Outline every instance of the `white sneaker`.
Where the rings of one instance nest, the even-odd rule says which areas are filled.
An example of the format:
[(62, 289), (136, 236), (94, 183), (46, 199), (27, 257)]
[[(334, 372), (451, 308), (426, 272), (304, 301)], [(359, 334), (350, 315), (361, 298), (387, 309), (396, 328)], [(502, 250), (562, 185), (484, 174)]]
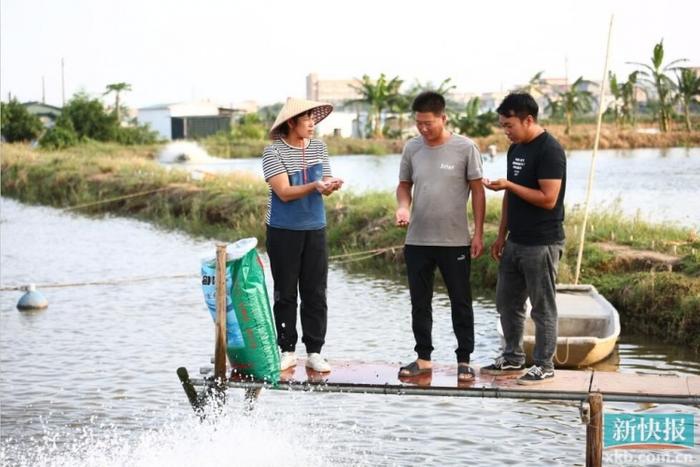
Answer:
[(331, 367), (327, 361), (318, 353), (309, 353), (306, 362), (306, 367), (318, 372), (331, 372)]
[(281, 352), (280, 366), (281, 372), (289, 368), (296, 366), (297, 362), (296, 356), (294, 352)]

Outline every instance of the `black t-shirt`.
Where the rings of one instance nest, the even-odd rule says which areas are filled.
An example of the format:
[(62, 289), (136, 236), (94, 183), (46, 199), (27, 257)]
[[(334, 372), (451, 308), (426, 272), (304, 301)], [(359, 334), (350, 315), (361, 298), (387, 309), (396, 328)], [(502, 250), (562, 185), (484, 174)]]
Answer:
[(507, 179), (515, 183), (530, 188), (539, 189), (539, 179), (562, 179), (562, 184), (555, 207), (551, 210), (541, 208), (527, 202), (513, 193), (508, 192), (507, 226), (509, 233), (508, 239), (516, 243), (527, 245), (546, 245), (558, 242), (564, 239), (563, 223), (564, 219), (564, 199), (566, 184), (566, 157), (563, 149), (557, 140), (546, 131), (526, 144), (514, 144), (510, 146), (507, 156)]

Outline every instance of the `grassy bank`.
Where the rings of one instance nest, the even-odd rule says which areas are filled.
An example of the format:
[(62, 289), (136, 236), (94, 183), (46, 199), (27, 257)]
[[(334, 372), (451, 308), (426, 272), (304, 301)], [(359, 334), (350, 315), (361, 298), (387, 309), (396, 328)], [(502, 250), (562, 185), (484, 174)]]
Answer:
[[(620, 128), (609, 124), (603, 126), (599, 146), (602, 149), (666, 148), (671, 147), (700, 147), (700, 131), (687, 132), (678, 130), (665, 133), (648, 133), (635, 131), (629, 128)], [(325, 137), (324, 140), (328, 146), (330, 155), (365, 154), (380, 155), (401, 153), (405, 141), (397, 139), (364, 139), (333, 137)], [(233, 141), (221, 133), (198, 141), (211, 155), (224, 158), (241, 158), (260, 157), (265, 146), (270, 143), (263, 140), (241, 140)], [(581, 124), (574, 127), (570, 135), (565, 135), (564, 126), (559, 124), (543, 125), (560, 141), (567, 150), (592, 149), (595, 135), (595, 124)], [(487, 137), (473, 138), (482, 151), (487, 151), (490, 145), (495, 145), (499, 151), (506, 151), (510, 143), (499, 129), (494, 134)]]
[[(397, 154), (402, 151), (404, 141), (396, 139), (365, 139), (334, 137), (324, 137), (323, 139), (327, 146), (330, 155), (347, 155), (352, 154), (375, 155)], [(247, 158), (260, 157), (265, 146), (271, 143), (266, 140), (256, 140), (252, 139), (232, 140), (224, 134), (216, 134), (198, 141), (207, 151), (210, 155), (223, 158)]]
[[(24, 147), (4, 144), (2, 148), (2, 194), (30, 203), (44, 204), (64, 208), (86, 203), (99, 203), (80, 209), (85, 214), (113, 213), (153, 222), (163, 227), (230, 242), (245, 236), (255, 236), (262, 241), (264, 236), (263, 223), (268, 188), (257, 179), (238, 175), (226, 175), (192, 181), (187, 173), (167, 170), (152, 161), (155, 148), (125, 148), (107, 145), (82, 146), (69, 151), (45, 153)], [(591, 216), (589, 240), (585, 250), (581, 282), (594, 284), (620, 311), (625, 333), (633, 334), (642, 333), (668, 342), (681, 343), (696, 350), (700, 349), (700, 242), (696, 233), (688, 229), (649, 224), (636, 219), (625, 219), (617, 211), (595, 213)], [(390, 193), (376, 193), (359, 196), (346, 193), (337, 193), (327, 199), (328, 233), (332, 254), (363, 251), (402, 244), (405, 232), (393, 225), (394, 199)], [(580, 225), (581, 212), (569, 212), (566, 227), (568, 235), (566, 252), (560, 267), (560, 282), (571, 282), (576, 260), (577, 225)], [(473, 281), (476, 288), (492, 291), (496, 281), (497, 264), (484, 255), (473, 263)], [(387, 250), (363, 264), (385, 269), (403, 268), (400, 249)], [(488, 245), (494, 239), (499, 213), (498, 202), (491, 202), (488, 207), (486, 235)], [(149, 193), (144, 195), (105, 203), (101, 201), (136, 193)], [(624, 254), (610, 247), (628, 249)]]

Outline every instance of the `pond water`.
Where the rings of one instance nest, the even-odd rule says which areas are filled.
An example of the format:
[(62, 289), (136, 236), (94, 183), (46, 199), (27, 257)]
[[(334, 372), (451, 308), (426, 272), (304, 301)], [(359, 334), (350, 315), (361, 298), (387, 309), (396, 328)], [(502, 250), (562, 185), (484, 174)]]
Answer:
[[(159, 230), (146, 223), (114, 217), (89, 218), (2, 198), (0, 223), (2, 288), (34, 282), (50, 301), (48, 310), (21, 313), (14, 307), (22, 292), (3, 290), (0, 301), (0, 428), (2, 465), (102, 466), (247, 465), (504, 465), (584, 465), (586, 428), (580, 422), (577, 403), (435, 397), (264, 392), (252, 414), (244, 415), (240, 391), (230, 391), (230, 402), (223, 417), (201, 424), (193, 414), (175, 374), (176, 367), (185, 366), (192, 372), (208, 364), (213, 351), (213, 324), (205, 307), (197, 274), (201, 257), (213, 255), (215, 241)], [(353, 273), (332, 264), (329, 277), (329, 327), (324, 354), (331, 360), (407, 362), (413, 357), (408, 293), (403, 280), (378, 275)], [(614, 360), (601, 368), (625, 372), (642, 371), (700, 374), (700, 358), (679, 347), (643, 342), (633, 336), (623, 336)], [(476, 348), (472, 361), (481, 366), (498, 354), (495, 308), (491, 300), (475, 298)], [(434, 301), (434, 360), (451, 364), (455, 343), (449, 317), (449, 302), (444, 292), (437, 292)], [(606, 411), (700, 414), (699, 409), (672, 405), (606, 404)], [(113, 285), (46, 288), (39, 284), (74, 284), (110, 280)], [(137, 277), (151, 280), (126, 283), (118, 280)], [(698, 461), (698, 448), (688, 452)]]
[[(592, 202), (594, 207), (618, 206), (628, 216), (639, 216), (644, 219), (656, 222), (671, 222), (700, 229), (700, 211), (697, 206), (697, 188), (700, 184), (700, 148), (691, 148), (612, 150), (600, 150), (597, 157)], [(382, 156), (354, 155), (330, 157), (333, 174), (346, 180), (345, 189), (357, 192), (394, 190), (398, 179), (398, 170), (401, 156), (397, 154)], [(592, 151), (584, 150), (568, 151), (566, 204), (570, 207), (584, 202), (590, 167)], [(221, 159), (213, 158), (203, 162), (179, 165), (188, 170), (211, 172), (245, 171), (251, 172), (262, 178), (261, 163), (259, 159)], [(484, 154), (484, 171), (487, 178), (493, 179), (505, 176), (506, 170), (505, 153), (499, 153), (493, 159)], [(488, 196), (502, 196), (488, 190)]]

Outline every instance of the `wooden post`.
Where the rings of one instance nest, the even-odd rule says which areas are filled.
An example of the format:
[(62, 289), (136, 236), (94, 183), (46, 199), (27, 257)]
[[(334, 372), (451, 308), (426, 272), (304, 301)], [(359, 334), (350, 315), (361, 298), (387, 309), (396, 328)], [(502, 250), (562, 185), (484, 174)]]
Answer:
[(197, 414), (201, 413), (201, 407), (199, 397), (196, 390), (192, 384), (190, 380), (189, 375), (185, 367), (181, 367), (177, 369), (177, 374), (181, 382), (183, 388), (193, 409)]
[(600, 467), (602, 464), (603, 438), (603, 399), (601, 393), (589, 393), (588, 402), (590, 409), (590, 418), (587, 426), (586, 437), (586, 467)]
[(227, 296), (226, 285), (226, 244), (216, 244), (216, 273), (215, 277), (216, 285), (216, 311), (217, 313), (216, 324), (214, 365), (215, 369), (215, 377), (219, 382), (223, 382), (226, 378), (226, 300)]

